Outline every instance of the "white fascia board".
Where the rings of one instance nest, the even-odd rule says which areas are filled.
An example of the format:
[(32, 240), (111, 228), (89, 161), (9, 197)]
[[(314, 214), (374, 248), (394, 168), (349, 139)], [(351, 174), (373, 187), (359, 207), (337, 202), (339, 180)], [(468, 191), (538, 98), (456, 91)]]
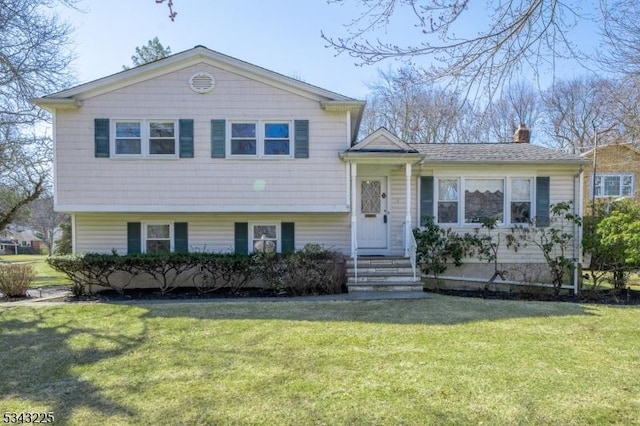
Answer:
[(64, 212), (94, 212), (143, 213), (348, 213), (350, 210), (348, 205), (321, 205), (299, 206), (267, 206), (217, 205), (213, 206), (199, 205), (193, 205), (189, 206), (183, 205), (122, 205), (68, 204), (61, 203), (54, 206), (55, 211)]

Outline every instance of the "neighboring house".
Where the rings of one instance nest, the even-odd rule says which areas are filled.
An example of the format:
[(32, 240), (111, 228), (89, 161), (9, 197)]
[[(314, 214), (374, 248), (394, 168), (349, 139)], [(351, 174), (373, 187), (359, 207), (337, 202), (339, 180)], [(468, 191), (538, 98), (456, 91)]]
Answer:
[[(506, 233), (511, 223), (523, 223), (527, 218), (548, 216), (549, 203), (579, 199), (582, 160), (578, 157), (524, 143), (490, 144), (408, 145), (382, 128), (358, 142), (358, 131), (365, 102), (334, 93), (198, 46), (190, 50), (32, 101), (54, 113), (55, 161), (55, 209), (72, 214), (74, 252), (110, 252), (127, 253), (173, 251), (251, 252), (258, 250), (292, 251), (312, 242), (352, 257), (364, 255), (410, 257), (412, 230), (424, 215), (433, 215), (445, 226), (473, 232), (479, 216), (491, 214), (499, 220)], [(508, 263), (542, 262), (541, 258), (508, 253)], [(475, 276), (483, 276), (484, 265), (477, 264)]]
[[(588, 207), (594, 200), (611, 201), (623, 197), (628, 197), (640, 201), (640, 188), (638, 188), (637, 180), (640, 175), (640, 151), (635, 147), (629, 144), (619, 143), (610, 143), (600, 146), (596, 149), (592, 149), (582, 154), (582, 158), (590, 160), (585, 170), (584, 189), (584, 205)], [(589, 215), (590, 209), (585, 208), (585, 212)], [(594, 165), (596, 170), (594, 179)]]
[(17, 250), (18, 246), (17, 242), (13, 240), (7, 238), (1, 237), (0, 240), (0, 255), (3, 254), (8, 255), (17, 254)]
[(13, 241), (18, 248), (18, 251), (23, 254), (28, 254), (32, 253), (37, 254), (41, 254), (41, 249), (45, 247), (44, 242), (36, 234), (33, 230), (20, 225), (11, 224), (0, 234), (7, 239)]

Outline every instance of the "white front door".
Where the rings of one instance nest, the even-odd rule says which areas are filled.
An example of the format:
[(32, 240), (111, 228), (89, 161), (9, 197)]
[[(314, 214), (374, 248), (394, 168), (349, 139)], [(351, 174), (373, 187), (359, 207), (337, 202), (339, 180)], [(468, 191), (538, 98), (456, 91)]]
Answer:
[(357, 201), (358, 215), (357, 219), (358, 233), (357, 232), (359, 254), (384, 254), (387, 248), (388, 242), (387, 177), (359, 177), (357, 184)]

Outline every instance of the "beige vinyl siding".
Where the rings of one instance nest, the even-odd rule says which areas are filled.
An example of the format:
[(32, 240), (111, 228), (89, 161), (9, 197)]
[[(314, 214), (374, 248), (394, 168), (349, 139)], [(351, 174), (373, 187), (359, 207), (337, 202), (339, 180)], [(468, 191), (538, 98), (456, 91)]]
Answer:
[[(421, 175), (425, 176), (466, 178), (479, 177), (527, 177), (550, 176), (550, 203), (555, 204), (561, 202), (574, 200), (574, 181), (578, 171), (575, 167), (557, 166), (501, 166), (497, 165), (487, 166), (480, 165), (474, 166), (464, 165), (466, 166), (455, 166), (423, 168)], [(511, 225), (503, 225), (491, 232), (496, 242), (500, 238), (500, 247), (498, 255), (500, 262), (506, 264), (535, 263), (545, 263), (540, 250), (532, 245), (519, 249), (517, 253), (511, 249), (507, 248), (506, 237), (511, 231)], [(471, 233), (481, 226), (474, 224), (467, 225), (441, 225), (446, 228), (450, 228), (460, 234)], [(415, 214), (413, 219), (416, 224), (419, 204), (412, 200)], [(465, 259), (465, 263), (486, 263), (475, 258)], [(414, 191), (419, 195), (419, 186)], [(419, 182), (419, 176), (415, 177)], [(575, 231), (571, 226), (571, 232)]]
[(189, 251), (212, 252), (232, 252), (234, 248), (234, 222), (266, 223), (295, 222), (295, 239), (296, 249), (300, 249), (307, 243), (319, 244), (330, 250), (334, 250), (349, 254), (350, 237), (349, 230), (350, 223), (348, 214), (333, 214), (319, 215), (309, 214), (291, 215), (269, 214), (251, 214), (245, 215), (231, 214), (182, 214), (178, 215), (160, 214), (149, 214), (109, 213), (97, 214), (75, 214), (76, 237), (75, 248), (76, 253), (100, 252), (109, 253), (113, 250), (120, 254), (127, 254), (127, 222), (188, 222)]
[[(140, 206), (160, 211), (164, 205), (174, 209), (217, 211), (233, 206), (235, 211), (254, 208), (257, 204), (278, 211), (309, 209), (320, 211), (346, 211), (346, 169), (337, 154), (349, 147), (346, 113), (325, 112), (320, 106), (319, 99), (311, 99), (209, 65), (196, 65), (163, 76), (83, 100), (79, 110), (61, 110), (56, 113), (56, 200), (58, 205), (69, 210), (110, 211), (121, 206), (124, 211)], [(95, 118), (126, 119), (194, 119), (194, 159), (94, 158), (93, 125)], [(212, 159), (210, 144), (210, 119), (243, 120), (309, 120), (310, 155), (308, 159)], [(188, 78), (198, 70), (213, 74), (217, 82), (214, 91), (204, 95), (195, 93), (188, 87)]]

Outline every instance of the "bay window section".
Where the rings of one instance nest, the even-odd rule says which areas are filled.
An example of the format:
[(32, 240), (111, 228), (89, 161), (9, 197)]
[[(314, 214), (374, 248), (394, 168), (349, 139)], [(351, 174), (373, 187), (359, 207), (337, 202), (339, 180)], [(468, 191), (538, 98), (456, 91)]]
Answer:
[(458, 199), (459, 195), (458, 184), (458, 179), (438, 179), (438, 192), (437, 213), (438, 223), (458, 223)]
[(253, 156), (257, 155), (257, 134), (256, 123), (249, 123), (246, 122), (242, 123), (231, 123), (231, 155), (249, 155)]
[(484, 218), (493, 219), (500, 223), (504, 223), (504, 179), (465, 179), (465, 208), (464, 206), (465, 223), (478, 223)]
[(510, 207), (511, 223), (515, 223), (520, 224), (529, 222), (531, 218), (532, 200), (532, 178), (513, 178), (511, 181), (511, 196)]

